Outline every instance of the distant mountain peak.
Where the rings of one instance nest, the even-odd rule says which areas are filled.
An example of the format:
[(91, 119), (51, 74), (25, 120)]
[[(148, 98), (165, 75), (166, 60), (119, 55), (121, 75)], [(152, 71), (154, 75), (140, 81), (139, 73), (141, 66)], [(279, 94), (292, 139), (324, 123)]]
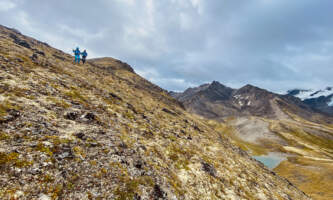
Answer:
[(213, 82), (209, 84), (209, 88), (214, 89), (228, 89), (226, 88), (232, 89), (224, 85), (217, 81), (213, 81)]
[(211, 85), (212, 84), (218, 84), (223, 85), (218, 81), (214, 81), (216, 80), (212, 81)]
[[(205, 84), (195, 88), (190, 88), (186, 90), (183, 93), (171, 94), (172, 96), (184, 104), (185, 108), (191, 110), (197, 114), (210, 118), (221, 118), (229, 116), (242, 116), (250, 115), (274, 118), (279, 117), (277, 113), (283, 113), (281, 106), (284, 107), (286, 106), (301, 115), (305, 116), (312, 116), (308, 113), (316, 112), (317, 111), (322, 112), (324, 111), (310, 105), (310, 103), (302, 101), (289, 94), (299, 94), (303, 92), (308, 92), (311, 90), (297, 89), (288, 91), (288, 95), (283, 95), (277, 94), (250, 84), (248, 84), (238, 89), (233, 89), (224, 85), (217, 81), (214, 81), (209, 84)], [(325, 99), (320, 99), (321, 101), (310, 102), (313, 104), (318, 104), (318, 102), (324, 101), (326, 106), (328, 105), (333, 105), (333, 103), (330, 96)], [(320, 95), (318, 94), (323, 92), (318, 90), (317, 92), (311, 91), (312, 96)]]
[(300, 99), (306, 104), (315, 109), (319, 110), (324, 113), (333, 114), (333, 91), (332, 87), (328, 86), (329, 87), (325, 87), (325, 89), (319, 89), (315, 90), (311, 89), (295, 89), (289, 90), (287, 91), (287, 95), (296, 97)]
[(224, 85), (217, 81), (211, 81), (213, 82), (209, 85), (214, 86), (224, 86)]
[(237, 90), (240, 91), (250, 91), (248, 90), (255, 91), (256, 90), (265, 91), (265, 90), (258, 87), (254, 86), (250, 84), (246, 84), (246, 85), (242, 87), (239, 89)]
[[(202, 85), (196, 88), (192, 88), (188, 89), (183, 93), (179, 93), (176, 95), (172, 95), (176, 98), (189, 108), (197, 111), (197, 114), (214, 118), (217, 117), (222, 117), (232, 115), (237, 115), (249, 113), (257, 113), (257, 115), (273, 115), (272, 110), (269, 105), (270, 105), (269, 101), (275, 96), (271, 93), (265, 90), (252, 85), (248, 84), (243, 87), (239, 89), (233, 89), (224, 85), (217, 81), (213, 81), (212, 83)], [(217, 107), (220, 107), (223, 106), (223, 108), (217, 109)], [(261, 107), (260, 105), (266, 105)]]

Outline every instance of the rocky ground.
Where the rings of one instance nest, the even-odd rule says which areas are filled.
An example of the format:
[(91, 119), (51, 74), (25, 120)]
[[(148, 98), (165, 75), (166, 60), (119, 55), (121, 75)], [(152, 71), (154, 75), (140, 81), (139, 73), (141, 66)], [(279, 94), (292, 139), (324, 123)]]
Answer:
[(51, 47), (46, 44), (22, 35), (15, 30), (0, 26), (0, 199), (127, 199), (275, 199), (311, 199), (288, 181), (265, 168), (262, 164), (249, 157), (247, 153), (231, 144), (227, 138), (184, 110), (181, 105), (163, 90), (138, 76), (128, 64), (109, 58), (91, 60), (85, 65), (73, 65), (71, 56)]

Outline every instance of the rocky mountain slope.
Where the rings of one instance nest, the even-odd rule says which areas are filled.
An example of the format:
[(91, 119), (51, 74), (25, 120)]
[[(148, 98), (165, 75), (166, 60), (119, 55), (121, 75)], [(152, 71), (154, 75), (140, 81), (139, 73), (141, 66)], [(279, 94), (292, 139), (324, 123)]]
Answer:
[(280, 95), (249, 85), (247, 85), (239, 89), (231, 89), (215, 81), (210, 84), (206, 84), (195, 88), (191, 88), (182, 93), (170, 93), (177, 99), (182, 102), (187, 110), (200, 116), (206, 118), (208, 124), (217, 131), (230, 138), (233, 143), (262, 161), (268, 166), (272, 166), (278, 174), (287, 178), (296, 185), (315, 199), (333, 199), (333, 119), (324, 113), (320, 112), (304, 102), (300, 99), (289, 95)]
[(231, 144), (229, 140), (202, 121), (186, 112), (178, 102), (168, 95), (166, 91), (138, 76), (128, 64), (111, 58), (94, 59), (83, 65), (72, 65), (73, 57), (34, 39), (27, 37), (12, 29), (0, 26), (0, 199), (160, 199), (311, 199), (286, 180), (278, 176), (250, 157), (245, 152)]
[(326, 87), (325, 89), (319, 90), (310, 90), (312, 89), (307, 90), (301, 89), (297, 89), (289, 90), (286, 95), (297, 97), (301, 99), (304, 103), (315, 109), (330, 115), (333, 116), (333, 87)]
[(264, 117), (274, 119), (287, 118), (283, 110), (287, 109), (298, 115), (302, 116), (302, 117), (312, 121), (324, 121), (329, 123), (331, 119), (327, 119), (327, 117), (317, 112), (310, 106), (306, 104), (299, 99), (288, 95), (279, 95), (251, 85), (247, 85), (239, 89), (234, 89), (227, 87), (216, 81), (209, 84), (205, 84), (195, 88), (190, 88), (181, 93), (170, 92), (170, 94), (182, 103), (188, 111), (206, 117), (204, 118), (213, 119), (221, 121), (225, 118), (231, 116), (253, 116)]

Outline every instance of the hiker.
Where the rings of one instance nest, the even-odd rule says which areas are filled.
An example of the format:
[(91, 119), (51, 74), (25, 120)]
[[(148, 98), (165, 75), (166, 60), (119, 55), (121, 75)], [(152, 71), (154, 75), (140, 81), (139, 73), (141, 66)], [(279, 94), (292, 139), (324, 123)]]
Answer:
[(78, 47), (74, 50), (73, 51), (73, 52), (75, 56), (74, 64), (77, 63), (79, 64), (80, 62), (80, 57), (81, 53), (79, 49), (79, 47)]
[(86, 59), (86, 58), (88, 55), (85, 49), (81, 54), (82, 55), (82, 59), (83, 65), (85, 63)]

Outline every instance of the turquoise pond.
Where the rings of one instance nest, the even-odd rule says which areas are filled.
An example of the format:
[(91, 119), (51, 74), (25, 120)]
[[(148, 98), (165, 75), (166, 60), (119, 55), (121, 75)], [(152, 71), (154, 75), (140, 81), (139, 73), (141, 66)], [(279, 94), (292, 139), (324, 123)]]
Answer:
[(270, 155), (266, 155), (264, 156), (253, 156), (253, 158), (254, 158), (262, 163), (267, 167), (270, 169), (274, 169), (276, 167), (284, 160), (286, 159), (283, 157), (276, 156)]

